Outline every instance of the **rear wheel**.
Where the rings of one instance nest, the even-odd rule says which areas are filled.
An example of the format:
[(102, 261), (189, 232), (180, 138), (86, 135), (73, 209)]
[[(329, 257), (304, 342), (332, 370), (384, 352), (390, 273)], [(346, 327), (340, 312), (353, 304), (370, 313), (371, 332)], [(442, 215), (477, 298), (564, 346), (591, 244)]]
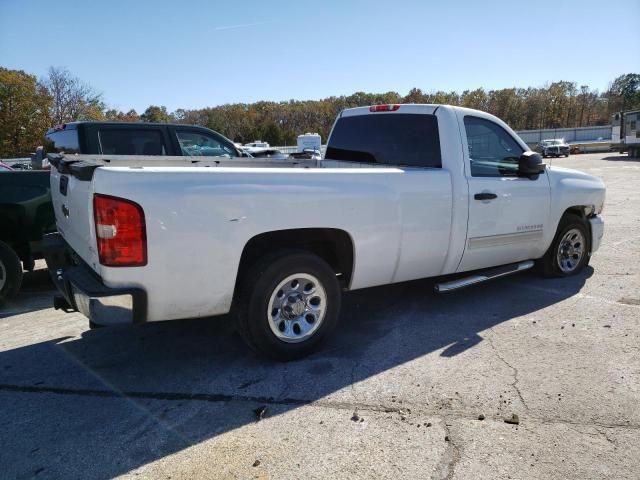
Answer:
[(578, 273), (588, 264), (591, 249), (589, 231), (586, 220), (579, 216), (574, 214), (565, 214), (559, 224), (554, 240), (544, 256), (536, 261), (536, 267), (544, 276), (553, 277), (570, 276)]
[(19, 258), (13, 249), (8, 245), (0, 241), (0, 304), (14, 297), (19, 291), (22, 281), (23, 274), (22, 265)]
[(253, 350), (260, 354), (284, 361), (300, 358), (313, 352), (335, 326), (338, 320), (341, 300), (341, 291), (335, 273), (325, 261), (314, 254), (298, 251), (283, 251), (260, 261), (244, 275), (238, 301), (238, 326), (242, 337)]

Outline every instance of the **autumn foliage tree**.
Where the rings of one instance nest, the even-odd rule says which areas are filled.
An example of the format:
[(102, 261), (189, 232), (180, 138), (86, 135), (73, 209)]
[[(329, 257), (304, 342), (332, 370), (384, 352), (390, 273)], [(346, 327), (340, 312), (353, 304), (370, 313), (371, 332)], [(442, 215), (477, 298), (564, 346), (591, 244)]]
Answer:
[(41, 144), (43, 134), (51, 123), (49, 113), (52, 103), (52, 99), (45, 86), (37, 80), (35, 76), (27, 74), (23, 71), (11, 70), (0, 67), (0, 158), (9, 157), (21, 157), (28, 156), (35, 146)]
[(144, 122), (148, 122), (165, 123), (170, 122), (175, 119), (168, 112), (165, 106), (158, 106), (152, 105), (147, 108), (144, 113), (140, 116), (139, 120)]
[(25, 72), (0, 68), (0, 154), (6, 157), (26, 154), (42, 143), (42, 137), (50, 125), (77, 120), (105, 120), (129, 122), (174, 122), (206, 126), (223, 134), (235, 141), (244, 143), (259, 139), (267, 141), (273, 145), (295, 144), (297, 135), (308, 132), (318, 132), (326, 140), (338, 113), (345, 108), (387, 103), (429, 103), (457, 105), (489, 112), (501, 118), (516, 130), (609, 125), (612, 113), (622, 110), (640, 109), (640, 74), (630, 73), (615, 78), (605, 93), (570, 81), (559, 81), (540, 87), (492, 89), (478, 88), (461, 92), (412, 88), (405, 96), (393, 91), (382, 93), (357, 92), (346, 96), (333, 96), (318, 100), (261, 101), (253, 103), (236, 103), (196, 109), (181, 109), (171, 112), (164, 106), (150, 105), (140, 116), (135, 110), (123, 111), (105, 107), (101, 94), (63, 68), (50, 68), (47, 78), (40, 81)]

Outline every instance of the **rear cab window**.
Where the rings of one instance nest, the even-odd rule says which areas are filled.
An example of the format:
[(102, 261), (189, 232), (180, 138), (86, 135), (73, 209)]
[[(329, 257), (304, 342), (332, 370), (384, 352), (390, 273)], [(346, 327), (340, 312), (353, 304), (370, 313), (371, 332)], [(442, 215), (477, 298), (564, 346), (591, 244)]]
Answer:
[(75, 128), (69, 128), (62, 126), (49, 130), (45, 136), (45, 153), (80, 153), (80, 144), (78, 130)]
[(100, 153), (104, 154), (121, 155), (167, 155), (167, 147), (166, 147), (163, 133), (160, 129), (142, 128), (115, 128), (105, 127), (98, 130), (98, 137)]
[(337, 122), (330, 137), (325, 158), (331, 160), (410, 167), (435, 168), (442, 168), (437, 117), (431, 114), (377, 113), (342, 117)]

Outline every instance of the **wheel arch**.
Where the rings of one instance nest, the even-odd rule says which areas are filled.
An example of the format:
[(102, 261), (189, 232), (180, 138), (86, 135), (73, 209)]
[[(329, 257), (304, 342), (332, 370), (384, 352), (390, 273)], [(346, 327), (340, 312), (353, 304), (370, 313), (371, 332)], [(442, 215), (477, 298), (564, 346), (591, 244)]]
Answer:
[(586, 210), (590, 208), (592, 208), (582, 205), (574, 205), (576, 206), (571, 206), (565, 209), (565, 210), (561, 216), (560, 219), (564, 218), (565, 216), (569, 214), (573, 214), (580, 217), (581, 218), (586, 221), (587, 217)]
[(271, 231), (258, 234), (248, 240), (243, 249), (240, 259), (235, 291), (237, 291), (243, 276), (252, 265), (261, 258), (277, 250), (289, 249), (307, 251), (317, 255), (328, 263), (338, 276), (342, 287), (348, 290), (353, 275), (355, 256), (354, 242), (350, 234), (344, 230), (332, 228), (300, 228)]
[(593, 206), (579, 205), (567, 207), (560, 217), (558, 224), (559, 226), (562, 221), (567, 215), (574, 215), (580, 217), (585, 223), (585, 227), (586, 227), (589, 238), (587, 239), (589, 247), (589, 254), (591, 254), (592, 242), (592, 238), (591, 224), (588, 219), (593, 213)]

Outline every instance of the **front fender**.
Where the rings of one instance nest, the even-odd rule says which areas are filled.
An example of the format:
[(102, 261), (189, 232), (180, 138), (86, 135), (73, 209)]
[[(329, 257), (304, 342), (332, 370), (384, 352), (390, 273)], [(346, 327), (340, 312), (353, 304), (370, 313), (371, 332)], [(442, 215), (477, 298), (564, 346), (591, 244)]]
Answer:
[(545, 239), (548, 247), (552, 241), (561, 218), (568, 209), (574, 207), (593, 207), (595, 212), (599, 212), (604, 204), (606, 189), (604, 183), (600, 178), (575, 170), (555, 166), (548, 168), (548, 173), (551, 191), (551, 201), (550, 224), (556, 227), (548, 230)]

